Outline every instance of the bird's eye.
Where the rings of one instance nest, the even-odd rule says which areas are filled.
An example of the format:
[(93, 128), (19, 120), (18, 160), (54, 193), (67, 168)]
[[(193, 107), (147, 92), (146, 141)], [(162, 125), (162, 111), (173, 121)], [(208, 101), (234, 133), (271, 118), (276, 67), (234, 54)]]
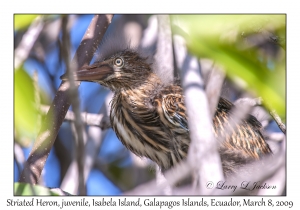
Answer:
[(124, 62), (122, 58), (116, 58), (114, 62), (114, 64), (118, 67), (122, 67), (124, 64)]

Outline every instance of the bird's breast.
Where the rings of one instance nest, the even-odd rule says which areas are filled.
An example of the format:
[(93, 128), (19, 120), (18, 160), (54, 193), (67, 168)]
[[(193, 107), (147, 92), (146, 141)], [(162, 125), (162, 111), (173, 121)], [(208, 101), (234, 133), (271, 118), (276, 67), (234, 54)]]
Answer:
[(145, 156), (158, 163), (161, 167), (165, 168), (169, 168), (170, 164), (168, 156), (170, 153), (169, 143), (168, 139), (170, 139), (167, 133), (163, 132), (159, 122), (158, 115), (152, 110), (148, 108), (142, 100), (134, 100), (132, 96), (126, 96), (119, 94), (114, 97), (111, 104), (111, 115), (110, 113), (111, 124), (116, 134), (123, 145), (135, 154), (141, 157)]

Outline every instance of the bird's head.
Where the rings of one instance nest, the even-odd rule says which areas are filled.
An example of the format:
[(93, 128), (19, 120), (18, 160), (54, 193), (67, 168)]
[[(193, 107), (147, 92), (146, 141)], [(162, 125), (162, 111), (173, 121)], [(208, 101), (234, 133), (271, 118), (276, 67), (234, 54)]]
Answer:
[[(91, 65), (79, 70), (74, 73), (74, 79), (77, 81), (83, 81), (96, 82), (109, 88), (112, 90), (118, 90), (124, 88), (132, 88), (143, 83), (146, 79), (152, 72), (151, 68), (151, 64), (147, 59), (143, 57), (136, 51), (128, 49), (126, 49), (113, 54), (113, 55), (103, 59), (103, 61), (97, 62)], [(66, 74), (60, 77), (63, 80), (67, 80)]]

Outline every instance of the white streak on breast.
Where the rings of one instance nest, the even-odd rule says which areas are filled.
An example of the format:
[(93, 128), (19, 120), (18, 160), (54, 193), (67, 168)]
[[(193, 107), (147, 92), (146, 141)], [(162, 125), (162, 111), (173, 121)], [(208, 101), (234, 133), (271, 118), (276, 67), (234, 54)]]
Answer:
[[(120, 122), (114, 114), (113, 121), (113, 126), (116, 131), (120, 136), (125, 144), (129, 145), (136, 150), (136, 155), (141, 156), (145, 156), (142, 154), (147, 154), (150, 158), (151, 159), (156, 162), (160, 165), (162, 165), (166, 168), (169, 167), (169, 161), (165, 161), (167, 160), (167, 154), (162, 152), (157, 152), (146, 143), (143, 145), (140, 141), (129, 129), (124, 127)], [(113, 114), (115, 110), (112, 110)]]

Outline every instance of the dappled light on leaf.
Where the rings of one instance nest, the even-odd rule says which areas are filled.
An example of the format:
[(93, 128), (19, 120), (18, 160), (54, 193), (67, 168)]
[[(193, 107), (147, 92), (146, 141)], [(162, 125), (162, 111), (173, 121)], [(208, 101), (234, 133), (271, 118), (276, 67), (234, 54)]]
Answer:
[(25, 136), (28, 138), (32, 138), (36, 132), (37, 119), (38, 113), (34, 103), (34, 93), (33, 80), (22, 68), (15, 71), (14, 86), (14, 102), (15, 100), (14, 107), (15, 127), (15, 131), (21, 136)]
[(32, 185), (25, 183), (14, 183), (14, 195), (22, 196), (26, 196), (43, 195), (43, 196), (48, 195), (57, 196), (58, 194), (53, 192), (49, 189), (45, 187), (36, 185)]
[[(183, 35), (187, 42), (188, 50), (200, 58), (209, 58), (224, 67), (227, 72), (227, 76), (234, 81), (237, 76), (245, 81), (246, 86), (241, 88), (246, 88), (249, 92), (256, 96), (261, 96), (269, 109), (276, 109), (280, 115), (284, 115), (285, 111), (285, 56), (277, 56), (277, 54), (285, 55), (285, 15), (196, 15), (198, 16), (189, 15), (187, 16), (173, 16), (174, 32)], [(274, 45), (278, 44), (273, 56), (266, 55), (262, 45), (266, 42), (270, 42)], [(184, 31), (179, 29), (178, 25), (183, 27)], [(265, 56), (269, 61), (264, 61)], [(276, 36), (277, 32), (281, 37)], [(274, 69), (270, 68), (271, 65)]]
[(31, 23), (38, 15), (29, 15), (25, 14), (27, 15), (14, 15), (14, 29), (16, 30), (23, 29), (29, 26)]

